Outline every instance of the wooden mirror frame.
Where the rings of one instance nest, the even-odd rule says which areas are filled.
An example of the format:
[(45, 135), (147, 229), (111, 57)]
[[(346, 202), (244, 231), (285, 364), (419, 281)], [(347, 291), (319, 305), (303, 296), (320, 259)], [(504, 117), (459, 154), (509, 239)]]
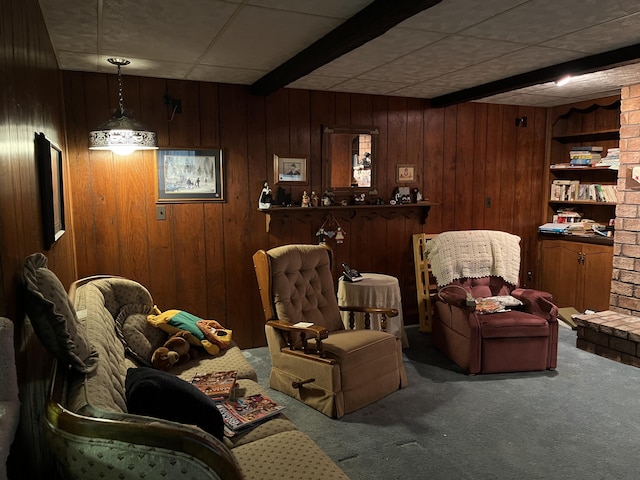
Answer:
[[(330, 189), (335, 193), (365, 193), (376, 189), (376, 172), (379, 165), (379, 160), (377, 156), (377, 142), (379, 131), (377, 127), (332, 126), (324, 126), (322, 136), (323, 187), (325, 190)], [(332, 178), (336, 177), (336, 173), (343, 172), (343, 177), (349, 176), (353, 179), (353, 159), (350, 145), (355, 136), (364, 135), (371, 135), (371, 185), (364, 187), (354, 185), (349, 181), (345, 181), (346, 185), (335, 184)], [(347, 139), (338, 141), (338, 135)], [(344, 153), (336, 154), (339, 150), (344, 150)]]

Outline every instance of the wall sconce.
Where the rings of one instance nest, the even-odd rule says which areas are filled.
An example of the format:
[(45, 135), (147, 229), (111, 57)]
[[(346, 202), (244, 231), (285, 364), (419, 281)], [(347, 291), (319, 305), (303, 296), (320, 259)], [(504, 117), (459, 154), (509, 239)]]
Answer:
[(525, 127), (527, 126), (527, 116), (522, 116), (524, 117), (519, 117), (515, 119), (515, 123), (516, 127), (520, 126), (524, 128)]
[(110, 118), (95, 130), (89, 132), (89, 150), (110, 150), (117, 155), (128, 155), (137, 150), (153, 150), (158, 148), (156, 132), (149, 130), (125, 112), (122, 89), (121, 67), (129, 64), (129, 60), (118, 58), (109, 58), (108, 62), (118, 67), (118, 89), (119, 107)]

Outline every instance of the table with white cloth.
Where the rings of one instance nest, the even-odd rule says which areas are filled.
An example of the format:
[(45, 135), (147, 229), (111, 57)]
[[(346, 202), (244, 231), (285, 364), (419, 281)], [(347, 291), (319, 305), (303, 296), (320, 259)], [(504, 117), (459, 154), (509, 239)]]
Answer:
[[(362, 273), (363, 280), (355, 282), (346, 281), (341, 277), (338, 283), (338, 305), (343, 306), (352, 306), (386, 308), (395, 308), (400, 313), (395, 317), (387, 317), (387, 332), (395, 335), (401, 339), (403, 347), (408, 347), (408, 339), (404, 328), (402, 308), (401, 295), (398, 279), (389, 275), (374, 273)], [(381, 330), (381, 314), (371, 314), (371, 328)], [(356, 328), (364, 328), (364, 313), (355, 312)], [(346, 328), (349, 328), (349, 312), (341, 312), (342, 320)]]

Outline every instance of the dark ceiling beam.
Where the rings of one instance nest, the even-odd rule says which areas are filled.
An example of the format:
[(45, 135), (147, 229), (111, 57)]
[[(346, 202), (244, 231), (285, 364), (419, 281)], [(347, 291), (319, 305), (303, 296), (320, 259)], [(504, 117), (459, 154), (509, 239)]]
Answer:
[(552, 81), (556, 81), (568, 75), (575, 76), (609, 69), (637, 62), (640, 58), (640, 43), (607, 52), (597, 54), (547, 67), (469, 88), (448, 94), (432, 98), (429, 103), (433, 107), (443, 107), (488, 97), (502, 93)]
[(401, 22), (441, 2), (443, 0), (375, 0), (365, 8), (302, 51), (261, 78), (251, 85), (251, 94), (263, 96), (273, 92), (312, 72), (322, 66), (380, 36)]

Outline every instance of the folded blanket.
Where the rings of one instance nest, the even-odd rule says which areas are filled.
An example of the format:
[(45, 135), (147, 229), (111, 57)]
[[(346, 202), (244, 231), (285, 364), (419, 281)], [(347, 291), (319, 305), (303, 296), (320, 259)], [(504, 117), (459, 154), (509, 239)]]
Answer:
[(518, 285), (520, 262), (520, 237), (505, 232), (488, 230), (446, 231), (427, 242), (425, 247), (433, 274), (439, 287), (451, 283), (454, 279), (467, 278), (479, 278), (487, 276), (497, 276), (503, 278), (507, 283)]

